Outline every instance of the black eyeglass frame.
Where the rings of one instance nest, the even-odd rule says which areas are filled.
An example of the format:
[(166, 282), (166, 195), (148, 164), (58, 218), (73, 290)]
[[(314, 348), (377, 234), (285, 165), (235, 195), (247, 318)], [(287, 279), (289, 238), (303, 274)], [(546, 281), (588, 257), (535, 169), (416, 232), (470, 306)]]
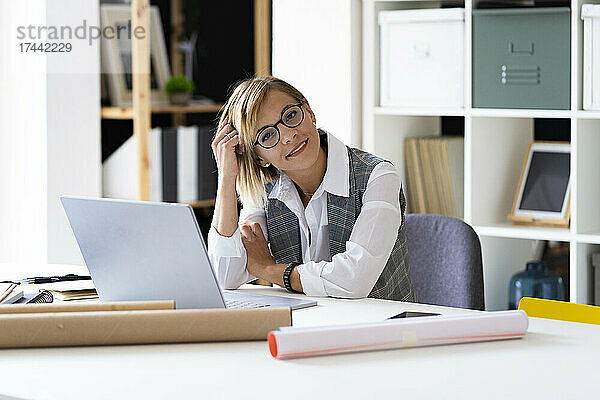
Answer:
[[(300, 101), (299, 103), (286, 106), (282, 111), (280, 120), (274, 124), (265, 126), (257, 132), (256, 139), (253, 145), (256, 146), (257, 144), (265, 149), (270, 149), (274, 147), (279, 143), (281, 135), (279, 128), (277, 127), (280, 123), (289, 128), (294, 128), (300, 125), (304, 121), (305, 115), (304, 109), (302, 107), (304, 101)], [(283, 121), (283, 117), (286, 111), (293, 107), (297, 106), (300, 108), (301, 114), (301, 119), (297, 124), (292, 126), (288, 125)], [(274, 145), (267, 147), (258, 142), (262, 132), (269, 128), (273, 128), (276, 130), (278, 137), (276, 142)]]

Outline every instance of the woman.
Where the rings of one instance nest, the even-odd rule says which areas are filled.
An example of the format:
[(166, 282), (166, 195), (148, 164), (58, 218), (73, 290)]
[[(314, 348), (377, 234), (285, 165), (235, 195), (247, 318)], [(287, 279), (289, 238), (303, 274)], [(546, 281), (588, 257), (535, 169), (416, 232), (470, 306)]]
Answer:
[[(219, 181), (213, 220), (208, 239), (208, 250), (220, 284), (226, 288), (235, 288), (254, 279), (259, 278), (307, 295), (352, 298), (371, 297), (416, 302), (410, 279), (404, 227), (404, 199), (397, 171), (392, 164), (363, 151), (347, 147), (335, 137), (316, 127), (316, 118), (308, 102), (299, 91), (284, 81), (269, 76), (248, 79), (238, 85), (223, 108), (218, 129), (212, 144), (218, 167)], [(243, 207), (238, 221), (236, 184)]]

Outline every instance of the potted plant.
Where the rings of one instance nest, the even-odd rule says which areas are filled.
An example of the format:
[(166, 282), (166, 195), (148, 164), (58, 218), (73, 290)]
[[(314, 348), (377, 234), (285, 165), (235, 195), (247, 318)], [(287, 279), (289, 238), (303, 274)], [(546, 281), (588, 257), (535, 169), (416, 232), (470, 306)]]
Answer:
[(166, 83), (165, 90), (169, 97), (170, 102), (175, 105), (188, 105), (191, 95), (194, 90), (194, 85), (193, 81), (189, 80), (183, 75), (179, 75), (173, 77)]

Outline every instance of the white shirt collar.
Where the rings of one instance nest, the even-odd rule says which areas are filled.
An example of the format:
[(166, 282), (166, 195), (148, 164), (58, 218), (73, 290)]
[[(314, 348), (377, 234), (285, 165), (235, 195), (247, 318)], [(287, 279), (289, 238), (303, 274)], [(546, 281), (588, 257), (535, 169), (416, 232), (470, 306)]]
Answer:
[(349, 197), (349, 164), (348, 151), (346, 145), (334, 136), (328, 133), (327, 132), (328, 144), (328, 149), (327, 168), (322, 182), (320, 186), (323, 190), (335, 195), (346, 197)]
[[(349, 197), (349, 162), (348, 153), (346, 145), (330, 133), (326, 133), (328, 144), (327, 168), (323, 179), (319, 187), (313, 197), (317, 198), (325, 191), (332, 194), (345, 197)], [(297, 196), (297, 192), (292, 181), (284, 172), (280, 171), (280, 177), (275, 184), (269, 195), (271, 199), (275, 198), (283, 202), (289, 196)]]

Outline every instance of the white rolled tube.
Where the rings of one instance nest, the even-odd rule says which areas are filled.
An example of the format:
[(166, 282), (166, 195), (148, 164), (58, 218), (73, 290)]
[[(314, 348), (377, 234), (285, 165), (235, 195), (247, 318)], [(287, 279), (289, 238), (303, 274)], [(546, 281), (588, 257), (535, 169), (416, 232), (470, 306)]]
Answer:
[(274, 357), (279, 359), (349, 352), (459, 343), (519, 338), (525, 336), (528, 326), (528, 316), (523, 310), (486, 312), (454, 316), (435, 316), (388, 320), (380, 322), (303, 328), (286, 327), (269, 333), (268, 340), (270, 352)]

